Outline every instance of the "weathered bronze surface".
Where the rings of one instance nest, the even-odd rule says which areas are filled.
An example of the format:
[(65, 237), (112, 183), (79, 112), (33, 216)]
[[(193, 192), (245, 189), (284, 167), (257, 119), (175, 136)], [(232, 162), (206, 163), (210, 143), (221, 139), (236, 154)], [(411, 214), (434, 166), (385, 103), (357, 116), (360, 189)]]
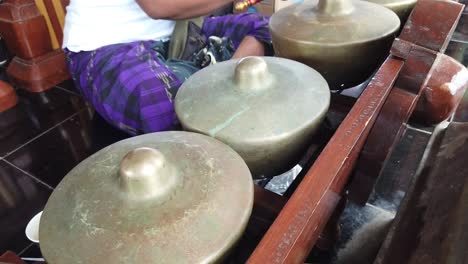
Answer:
[(214, 137), (228, 144), (241, 155), (248, 165), (254, 177), (268, 177), (277, 175), (292, 168), (299, 160), (308, 146), (328, 109), (330, 101), (330, 91), (324, 78), (314, 70), (303, 64), (288, 59), (269, 57), (250, 57), (239, 60), (233, 60), (216, 64), (200, 71), (187, 80), (180, 89), (175, 100), (175, 109), (178, 117), (184, 129), (201, 133)]
[(253, 183), (248, 167), (238, 154), (226, 145), (210, 137), (194, 133), (184, 132), (164, 132), (140, 136), (122, 141), (103, 149), (81, 163), (68, 174), (54, 191), (47, 204), (43, 213), (40, 226), (40, 248), (48, 263), (52, 264), (67, 263), (208, 263), (220, 260), (235, 243), (242, 234), (250, 216), (253, 204)]
[(386, 7), (395, 12), (398, 16), (400, 18), (401, 24), (404, 24), (407, 20), (411, 12), (418, 0), (366, 0), (366, 1), (375, 3)]
[(362, 83), (374, 73), (387, 55), (396, 33), (400, 26), (400, 21), (396, 14), (390, 10), (380, 5), (364, 1), (350, 0), (311, 0), (282, 9), (275, 13), (270, 20), (270, 29), (273, 41), (273, 45), (277, 56), (292, 59), (306, 64), (315, 69), (323, 75), (332, 89), (347, 89)]

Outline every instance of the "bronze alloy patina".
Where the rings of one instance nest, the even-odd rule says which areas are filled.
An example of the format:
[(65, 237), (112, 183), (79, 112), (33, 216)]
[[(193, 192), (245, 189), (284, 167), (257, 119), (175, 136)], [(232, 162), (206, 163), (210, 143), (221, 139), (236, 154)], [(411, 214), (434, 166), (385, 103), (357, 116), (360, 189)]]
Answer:
[(324, 118), (330, 104), (330, 90), (324, 78), (315, 70), (301, 63), (287, 59), (271, 57), (249, 57), (239, 60), (233, 60), (215, 64), (200, 71), (193, 75), (182, 85), (175, 99), (175, 109), (178, 117), (184, 129), (201, 133), (214, 137), (229, 145), (240, 154), (246, 162), (255, 178), (275, 176), (290, 169), (297, 163), (312, 140), (314, 134)]
[(417, 0), (366, 0), (366, 1), (375, 3), (386, 7), (393, 11), (397, 14), (400, 19), (401, 25), (404, 25), (410, 14), (417, 2)]
[(99, 263), (211, 263), (221, 260), (241, 236), (248, 222), (253, 205), (253, 186), (252, 177), (245, 162), (234, 150), (217, 140), (200, 134), (185, 132), (161, 132), (131, 138), (112, 145), (98, 152), (81, 163), (68, 174), (53, 192), (44, 210), (40, 224), (40, 248), (48, 264)]
[(306, 64), (315, 69), (323, 75), (332, 89), (346, 89), (360, 84), (367, 80), (377, 69), (387, 55), (396, 33), (400, 26), (400, 20), (394, 12), (380, 5), (368, 2), (356, 0), (306, 0), (305, 2), (289, 6), (273, 14), (270, 20), (270, 27), (274, 48), (277, 56), (292, 59)]

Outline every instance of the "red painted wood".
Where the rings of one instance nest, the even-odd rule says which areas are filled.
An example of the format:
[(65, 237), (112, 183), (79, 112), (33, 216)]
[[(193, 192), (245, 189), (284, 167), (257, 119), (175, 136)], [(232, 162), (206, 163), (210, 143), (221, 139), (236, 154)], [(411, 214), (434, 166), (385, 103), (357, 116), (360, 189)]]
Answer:
[(11, 81), (16, 85), (31, 92), (41, 92), (47, 90), (64, 81), (70, 78), (66, 64), (66, 61), (64, 52), (60, 50), (55, 50), (44, 55), (28, 60), (23, 59), (16, 57), (11, 61), (7, 69), (7, 73), (9, 76)]
[(369, 197), (375, 184), (383, 169), (385, 162), (389, 157), (404, 131), (405, 126), (417, 104), (428, 75), (437, 56), (435, 52), (422, 48), (416, 47), (410, 50), (408, 57), (398, 78), (395, 85), (383, 107), (360, 155), (357, 165), (355, 175), (350, 187), (350, 199), (360, 204), (365, 204)]
[(35, 57), (43, 55), (52, 50), (49, 34), (45, 20), (37, 8), (34, 0), (5, 0), (0, 5), (0, 32), (10, 53), (24, 59), (31, 59)]
[[(48, 29), (44, 18), (39, 11), (34, 0), (5, 0), (0, 5), (0, 33), (5, 40), (8, 51), (15, 56), (12, 61), (8, 66), (7, 73), (14, 85), (32, 92), (40, 92), (52, 88), (56, 85), (70, 78), (65, 62), (65, 55), (60, 49), (53, 50)], [(57, 28), (58, 19), (52, 19), (55, 28)]]
[(16, 254), (10, 251), (6, 251), (3, 255), (0, 256), (0, 263), (15, 264), (27, 264), (19, 258)]
[(403, 28), (399, 38), (401, 39), (435, 51), (444, 53), (451, 39), (446, 36), (452, 36), (461, 15), (465, 6), (454, 1), (436, 0), (419, 0), (413, 10), (409, 20), (407, 22)]
[(0, 81), (0, 113), (5, 111), (13, 107), (17, 104), (18, 100), (18, 98), (14, 89), (7, 83), (3, 81)]
[[(350, 188), (350, 199), (361, 204), (365, 204), (369, 197), (375, 184), (382, 173), (385, 164), (405, 129), (408, 121), (418, 101), (423, 104), (424, 114), (421, 118), (429, 122), (436, 123), (446, 119), (454, 112), (468, 86), (468, 69), (452, 58), (440, 53), (433, 54), (427, 50), (422, 51), (427, 54), (416, 53), (413, 57), (409, 57), (405, 64), (396, 84), (382, 110), (372, 130), (360, 156), (356, 170), (355, 176)], [(426, 71), (426, 80), (415, 79), (419, 76), (423, 76)], [(421, 90), (413, 92), (413, 86), (419, 86)], [(429, 58), (433, 57), (432, 64)], [(412, 52), (418, 49), (414, 48)]]
[[(448, 117), (454, 111), (462, 96), (463, 85), (455, 89), (454, 94), (448, 93), (442, 82), (429, 83), (430, 80), (441, 79), (448, 81), (447, 77), (443, 78), (438, 67), (445, 67), (440, 64), (441, 60), (445, 61), (446, 56), (439, 52), (444, 51), (456, 27), (464, 6), (450, 1), (422, 0), (417, 3), (399, 38), (395, 40), (391, 49), (392, 55), (405, 60), (404, 67), (397, 79), (396, 84), (382, 110), (372, 130), (360, 156), (356, 169), (355, 175), (350, 188), (350, 199), (361, 204), (366, 203), (392, 151), (401, 138), (410, 117), (416, 112), (415, 116), (422, 122), (437, 123)], [(429, 11), (431, 15), (427, 15)]]

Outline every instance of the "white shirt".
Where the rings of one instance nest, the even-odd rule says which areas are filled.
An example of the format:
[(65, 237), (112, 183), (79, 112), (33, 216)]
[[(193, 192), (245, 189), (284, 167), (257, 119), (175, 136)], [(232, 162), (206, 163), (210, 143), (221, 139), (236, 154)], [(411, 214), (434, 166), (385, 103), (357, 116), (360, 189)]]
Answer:
[(95, 50), (100, 47), (113, 44), (126, 43), (142, 40), (166, 40), (170, 38), (175, 26), (175, 21), (167, 20), (156, 20), (149, 17), (141, 8), (135, 0), (71, 0), (67, 8), (67, 13), (65, 18), (63, 48), (67, 48), (74, 52)]

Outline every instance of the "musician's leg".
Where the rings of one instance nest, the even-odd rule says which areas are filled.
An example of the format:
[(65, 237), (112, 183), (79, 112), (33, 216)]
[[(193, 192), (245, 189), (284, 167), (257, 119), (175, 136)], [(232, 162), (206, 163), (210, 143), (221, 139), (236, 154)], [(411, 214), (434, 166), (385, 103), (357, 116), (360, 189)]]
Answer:
[[(164, 56), (155, 51), (155, 42), (145, 41), (125, 44), (120, 44), (103, 47), (96, 51), (75, 53), (67, 52), (69, 70), (76, 85), (81, 91), (84, 97), (90, 102), (101, 116), (114, 126), (133, 135), (158, 131), (171, 130), (178, 124), (172, 100), (184, 80), (198, 69), (182, 62), (166, 64)], [(267, 45), (271, 43), (267, 27), (268, 19), (264, 17), (252, 14), (243, 14), (212, 18), (207, 18), (203, 26), (204, 33), (210, 36), (229, 37), (237, 49), (248, 35)]]
[(111, 124), (133, 135), (143, 133), (168, 130), (172, 129), (177, 123), (176, 117), (172, 101), (182, 82), (172, 71), (168, 69), (158, 57), (158, 53), (153, 50), (154, 42), (138, 42), (108, 46), (93, 52), (75, 53), (67, 52), (69, 69), (76, 84), (87, 100), (91, 102), (98, 113)]

